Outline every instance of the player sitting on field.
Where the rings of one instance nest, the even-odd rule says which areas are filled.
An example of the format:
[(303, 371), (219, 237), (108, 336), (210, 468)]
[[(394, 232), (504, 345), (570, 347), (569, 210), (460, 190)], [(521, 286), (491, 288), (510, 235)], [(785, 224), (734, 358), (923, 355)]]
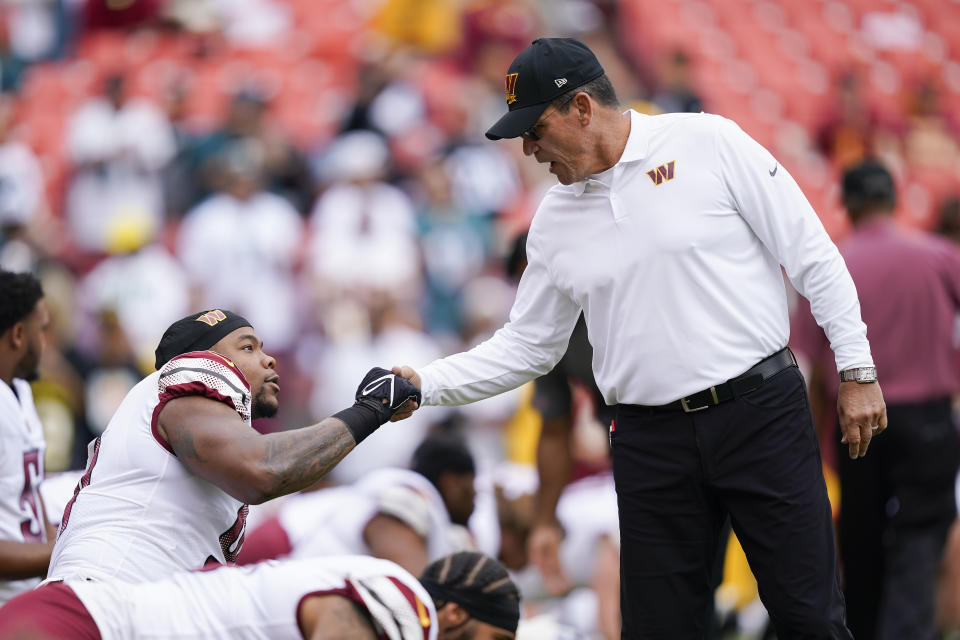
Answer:
[(177, 573), (161, 581), (132, 585), (114, 581), (94, 582), (71, 580), (44, 585), (12, 600), (0, 610), (0, 637), (39, 640), (109, 640), (213, 638), (226, 639), (239, 637), (264, 640), (348, 638), (358, 640), (505, 640), (514, 639), (519, 619), (519, 593), (502, 565), (493, 559), (475, 552), (461, 552), (433, 562), (418, 580), (391, 561), (351, 556), (268, 562), (249, 567), (219, 567), (209, 571)]
[(216, 309), (183, 318), (168, 327), (156, 351), (156, 371), (129, 391), (102, 435), (90, 444), (87, 467), (63, 516), (47, 579), (119, 579), (131, 582), (154, 580), (178, 571), (193, 569), (210, 562), (233, 562), (243, 543), (248, 503), (259, 503), (313, 485), (362, 440), (386, 421), (408, 415), (420, 397), (415, 386), (381, 369), (372, 369), (360, 384), (354, 405), (309, 427), (263, 435), (250, 427), (253, 418), (274, 415), (278, 409), (279, 375), (249, 321), (231, 312)]

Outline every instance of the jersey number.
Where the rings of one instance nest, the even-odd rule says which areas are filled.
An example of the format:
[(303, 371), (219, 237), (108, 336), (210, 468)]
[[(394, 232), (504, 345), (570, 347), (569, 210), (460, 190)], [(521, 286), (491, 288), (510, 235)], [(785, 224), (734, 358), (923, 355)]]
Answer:
[(41, 480), (39, 449), (34, 449), (23, 453), (24, 486), (19, 499), (19, 505), (22, 512), (27, 513), (28, 517), (21, 521), (20, 527), (24, 541), (31, 542), (43, 541), (44, 532), (35, 490)]

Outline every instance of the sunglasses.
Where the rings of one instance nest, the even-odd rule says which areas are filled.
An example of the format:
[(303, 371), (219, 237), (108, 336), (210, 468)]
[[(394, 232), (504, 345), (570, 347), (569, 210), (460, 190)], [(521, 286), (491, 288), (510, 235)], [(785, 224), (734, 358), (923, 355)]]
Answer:
[(554, 111), (541, 120), (539, 120), (526, 131), (522, 135), (533, 141), (537, 141), (540, 140), (540, 135), (536, 133), (536, 129), (543, 126), (549, 118), (566, 105), (570, 103), (577, 94), (574, 94), (556, 106)]

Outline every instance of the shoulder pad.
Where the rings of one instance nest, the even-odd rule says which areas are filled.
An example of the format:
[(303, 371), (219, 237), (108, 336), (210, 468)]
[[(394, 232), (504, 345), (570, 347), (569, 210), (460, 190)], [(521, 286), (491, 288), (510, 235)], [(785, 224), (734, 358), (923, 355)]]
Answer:
[(161, 368), (158, 382), (161, 399), (192, 395), (199, 395), (224, 402), (233, 407), (245, 422), (250, 425), (252, 417), (252, 401), (249, 385), (236, 365), (226, 357), (211, 351), (185, 353), (172, 359)]
[(436, 626), (436, 621), (430, 607), (419, 598), (414, 590), (401, 579), (393, 576), (367, 576), (369, 577), (347, 579), (359, 595), (371, 616), (384, 635), (390, 640), (429, 640), (432, 628)]

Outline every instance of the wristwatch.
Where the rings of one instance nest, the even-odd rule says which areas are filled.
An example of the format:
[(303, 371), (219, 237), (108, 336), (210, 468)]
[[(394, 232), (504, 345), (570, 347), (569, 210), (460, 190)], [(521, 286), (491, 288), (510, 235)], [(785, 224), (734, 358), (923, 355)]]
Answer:
[(840, 372), (840, 378), (841, 382), (855, 381), (860, 384), (872, 383), (877, 381), (876, 369), (873, 365), (868, 367), (850, 368)]

